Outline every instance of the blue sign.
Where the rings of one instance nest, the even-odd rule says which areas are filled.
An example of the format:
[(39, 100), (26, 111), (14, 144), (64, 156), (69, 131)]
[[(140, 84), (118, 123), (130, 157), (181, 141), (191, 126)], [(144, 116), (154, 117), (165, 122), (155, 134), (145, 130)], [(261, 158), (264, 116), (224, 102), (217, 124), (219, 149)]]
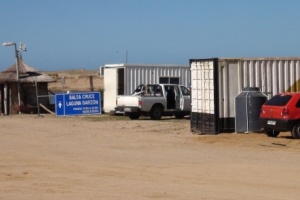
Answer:
[(88, 92), (84, 93), (78, 93), (60, 94), (56, 94), (55, 97), (55, 108), (56, 114), (57, 116), (76, 115), (86, 115), (97, 114), (101, 114), (101, 96), (99, 92)]

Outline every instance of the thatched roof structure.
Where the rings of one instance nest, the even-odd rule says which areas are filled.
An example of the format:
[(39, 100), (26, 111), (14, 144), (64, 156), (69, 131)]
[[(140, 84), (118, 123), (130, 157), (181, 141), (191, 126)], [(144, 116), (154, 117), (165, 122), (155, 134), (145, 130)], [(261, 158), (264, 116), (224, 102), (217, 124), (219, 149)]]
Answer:
[[(33, 68), (28, 65), (21, 59), (19, 59), (19, 80), (21, 83), (32, 82), (51, 82), (56, 81), (49, 76), (45, 73), (39, 71)], [(17, 82), (16, 69), (16, 63), (14, 64), (5, 70), (0, 73), (0, 83), (15, 82)]]

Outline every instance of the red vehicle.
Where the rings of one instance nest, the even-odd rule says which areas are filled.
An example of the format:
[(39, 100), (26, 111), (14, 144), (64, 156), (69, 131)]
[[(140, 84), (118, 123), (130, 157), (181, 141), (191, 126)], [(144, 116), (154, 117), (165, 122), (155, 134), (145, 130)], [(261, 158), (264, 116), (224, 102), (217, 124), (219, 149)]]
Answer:
[(300, 93), (295, 93), (289, 92), (291, 93), (281, 93), (274, 96), (270, 99), (262, 106), (260, 114), (260, 124), (264, 129), (266, 134), (270, 137), (277, 137), (280, 132), (287, 131), (291, 131), (292, 138), (299, 139), (300, 137)]

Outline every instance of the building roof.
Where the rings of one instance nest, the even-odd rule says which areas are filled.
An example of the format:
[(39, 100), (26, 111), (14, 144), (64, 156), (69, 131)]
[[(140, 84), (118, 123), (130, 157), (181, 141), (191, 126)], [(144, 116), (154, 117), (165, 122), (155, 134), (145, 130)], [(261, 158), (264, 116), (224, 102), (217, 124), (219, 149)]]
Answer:
[(187, 65), (181, 65), (177, 64), (179, 65), (173, 64), (135, 64), (125, 63), (122, 63), (118, 64), (106, 64), (102, 67), (107, 68), (115, 68), (136, 67), (141, 68), (145, 67), (146, 69), (146, 67), (161, 68), (159, 67), (164, 68), (168, 67), (171, 68), (189, 68), (189, 66)]
[[(19, 80), (21, 83), (30, 82), (51, 82), (56, 81), (49, 76), (45, 73), (39, 71), (26, 64), (22, 59), (19, 59)], [(0, 83), (13, 82), (17, 82), (16, 63), (14, 64), (5, 70), (0, 73)]]

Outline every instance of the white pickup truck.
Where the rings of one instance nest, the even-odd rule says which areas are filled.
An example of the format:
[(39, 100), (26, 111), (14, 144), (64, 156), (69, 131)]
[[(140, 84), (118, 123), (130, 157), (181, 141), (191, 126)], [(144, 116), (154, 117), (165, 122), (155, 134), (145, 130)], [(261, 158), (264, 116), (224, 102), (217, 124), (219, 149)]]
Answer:
[(181, 118), (186, 115), (190, 115), (191, 104), (190, 95), (190, 91), (185, 87), (180, 85), (174, 84), (149, 84), (145, 85), (139, 85), (131, 96), (117, 96), (116, 103), (117, 105), (115, 109), (115, 113), (123, 113), (129, 116), (130, 119), (138, 119), (142, 115), (150, 116), (151, 120), (157, 120), (161, 119), (161, 116), (168, 116), (173, 115), (177, 118)]

